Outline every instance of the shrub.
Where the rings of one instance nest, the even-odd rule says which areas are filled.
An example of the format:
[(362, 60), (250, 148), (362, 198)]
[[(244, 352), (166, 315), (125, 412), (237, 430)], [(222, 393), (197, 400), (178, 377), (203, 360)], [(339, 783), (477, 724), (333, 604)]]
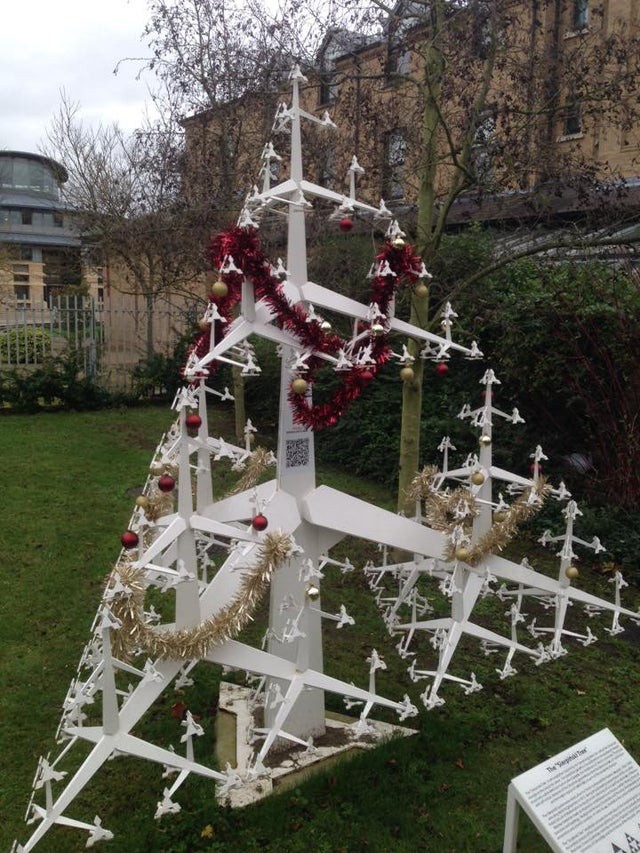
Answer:
[(90, 410), (103, 408), (131, 401), (125, 397), (112, 394), (83, 374), (79, 362), (72, 354), (55, 359), (49, 359), (40, 366), (26, 371), (18, 369), (3, 371), (0, 375), (0, 405), (12, 411), (21, 412), (33, 412), (43, 408), (64, 408), (76, 410)]
[(26, 365), (41, 362), (52, 353), (51, 333), (42, 328), (25, 326), (6, 330), (0, 332), (0, 364), (9, 365)]

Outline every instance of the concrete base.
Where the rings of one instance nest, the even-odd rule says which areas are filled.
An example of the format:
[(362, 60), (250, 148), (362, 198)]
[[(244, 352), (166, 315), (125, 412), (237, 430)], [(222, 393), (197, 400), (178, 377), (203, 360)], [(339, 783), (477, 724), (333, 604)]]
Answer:
[(328, 712), (326, 718), (327, 734), (309, 749), (295, 744), (269, 757), (273, 762), (268, 774), (257, 779), (250, 778), (249, 771), (255, 756), (255, 748), (260, 746), (260, 740), (255, 745), (248, 742), (256, 722), (249, 704), (251, 689), (222, 681), (220, 688), (216, 734), (216, 757), (221, 770), (227, 765), (242, 779), (242, 784), (218, 795), (219, 802), (232, 807), (241, 807), (257, 801), (276, 791), (292, 787), (312, 773), (327, 770), (334, 763), (353, 754), (358, 750), (373, 748), (382, 741), (416, 734), (415, 730), (400, 726), (366, 719), (366, 732), (362, 733), (359, 719)]

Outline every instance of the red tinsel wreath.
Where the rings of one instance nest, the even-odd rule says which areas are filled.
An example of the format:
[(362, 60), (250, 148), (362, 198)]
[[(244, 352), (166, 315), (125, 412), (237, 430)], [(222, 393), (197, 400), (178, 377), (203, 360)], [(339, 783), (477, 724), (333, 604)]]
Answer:
[[(215, 237), (210, 246), (210, 256), (214, 268), (220, 271), (220, 280), (227, 284), (228, 292), (223, 296), (212, 293), (209, 297), (226, 323), (216, 320), (214, 328), (216, 342), (222, 338), (231, 319), (233, 309), (240, 299), (242, 282), (245, 277), (252, 281), (256, 298), (264, 300), (276, 314), (276, 321), (281, 328), (290, 332), (299, 340), (302, 348), (313, 353), (306, 361), (305, 380), (312, 385), (314, 373), (327, 362), (313, 354), (322, 353), (337, 357), (339, 349), (346, 349), (349, 343), (336, 334), (322, 329), (319, 321), (311, 318), (299, 303), (291, 303), (285, 295), (281, 280), (273, 272), (263, 252), (255, 229), (234, 227)], [(374, 378), (381, 366), (389, 360), (392, 352), (386, 341), (387, 321), (382, 320), (383, 334), (376, 334), (373, 330), (356, 344), (353, 356), (370, 345), (373, 364), (353, 367), (342, 374), (342, 383), (328, 403), (310, 404), (304, 394), (289, 393), (294, 420), (308, 428), (318, 430), (335, 425), (348, 406)], [(370, 303), (376, 303), (381, 313), (386, 316), (396, 291), (403, 282), (415, 283), (424, 273), (422, 262), (409, 244), (397, 240), (385, 242), (375, 258), (374, 271), (370, 291)], [(202, 359), (209, 351), (210, 327), (197, 335), (188, 352)], [(367, 322), (360, 322), (361, 331), (367, 331)], [(237, 267), (240, 271), (228, 270), (228, 266)]]

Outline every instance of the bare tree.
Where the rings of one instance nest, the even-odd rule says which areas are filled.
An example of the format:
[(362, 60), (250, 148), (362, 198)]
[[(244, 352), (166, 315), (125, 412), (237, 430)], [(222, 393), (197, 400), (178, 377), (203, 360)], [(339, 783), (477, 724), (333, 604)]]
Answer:
[(65, 164), (70, 177), (64, 188), (65, 200), (74, 212), (75, 224), (93, 249), (118, 267), (124, 282), (120, 290), (143, 297), (147, 311), (146, 346), (147, 356), (153, 352), (153, 310), (157, 301), (170, 293), (186, 292), (193, 281), (205, 268), (204, 248), (211, 230), (209, 210), (186, 205), (181, 189), (182, 139), (173, 121), (148, 124), (127, 138), (117, 126), (87, 127), (78, 117), (78, 107), (63, 96), (62, 103), (47, 132), (47, 153)]

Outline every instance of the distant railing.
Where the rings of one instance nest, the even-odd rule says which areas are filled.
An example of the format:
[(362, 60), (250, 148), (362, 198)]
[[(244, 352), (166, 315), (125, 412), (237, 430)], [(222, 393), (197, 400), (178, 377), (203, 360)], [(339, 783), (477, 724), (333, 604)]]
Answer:
[(180, 337), (191, 326), (197, 307), (183, 303), (179, 308), (162, 302), (151, 309), (151, 325), (145, 304), (118, 303), (113, 300), (103, 303), (87, 297), (58, 296), (36, 308), (25, 304), (0, 305), (0, 371), (15, 368), (29, 370), (52, 358), (68, 355), (74, 355), (85, 375), (109, 390), (127, 390), (131, 385), (132, 370), (148, 355), (148, 339), (153, 353), (171, 354)]

